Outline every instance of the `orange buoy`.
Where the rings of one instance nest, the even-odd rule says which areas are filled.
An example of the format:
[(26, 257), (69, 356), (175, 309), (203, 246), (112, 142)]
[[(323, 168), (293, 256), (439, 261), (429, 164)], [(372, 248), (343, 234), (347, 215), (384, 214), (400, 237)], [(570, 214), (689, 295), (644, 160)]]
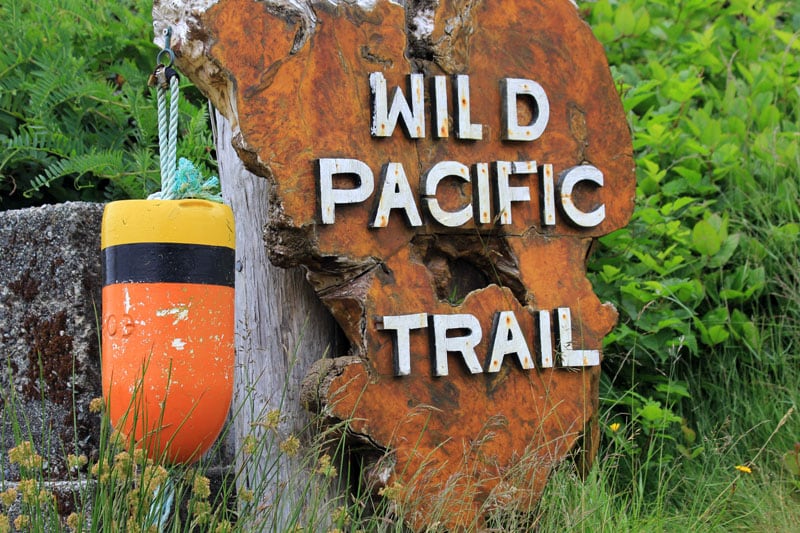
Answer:
[(104, 278), (102, 294), (102, 388), (113, 426), (135, 440), (154, 459), (163, 457), (172, 462), (188, 463), (195, 461), (211, 447), (222, 428), (229, 410), (233, 389), (234, 361), (234, 287), (235, 239), (233, 214), (229, 206), (204, 200), (128, 200), (108, 203), (103, 215), (101, 243)]

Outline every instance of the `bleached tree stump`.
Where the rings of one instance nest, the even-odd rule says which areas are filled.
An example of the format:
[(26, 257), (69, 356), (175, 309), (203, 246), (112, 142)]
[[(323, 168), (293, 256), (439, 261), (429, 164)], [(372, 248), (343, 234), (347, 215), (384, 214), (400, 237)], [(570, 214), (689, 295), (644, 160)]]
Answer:
[[(232, 132), (229, 122), (217, 112), (215, 117), (217, 153), (223, 196), (235, 213), (236, 231), (236, 369), (233, 416), (234, 437), (236, 444), (236, 471), (241, 473), (237, 485), (267, 499), (256, 504), (264, 508), (255, 519), (264, 519), (276, 530), (282, 530), (294, 509), (301, 509), (309, 496), (324, 497), (324, 488), (316, 485), (314, 476), (302, 462), (303, 454), (289, 455), (280, 452), (279, 443), (292, 435), (307, 439), (311, 417), (300, 403), (300, 384), (312, 364), (320, 358), (339, 349), (335, 344), (337, 337), (335, 322), (316, 296), (300, 268), (284, 269), (273, 266), (268, 260), (263, 236), (267, 220), (268, 182), (246, 170), (231, 143)], [(280, 423), (273, 429), (264, 427), (268, 412), (280, 410)]]

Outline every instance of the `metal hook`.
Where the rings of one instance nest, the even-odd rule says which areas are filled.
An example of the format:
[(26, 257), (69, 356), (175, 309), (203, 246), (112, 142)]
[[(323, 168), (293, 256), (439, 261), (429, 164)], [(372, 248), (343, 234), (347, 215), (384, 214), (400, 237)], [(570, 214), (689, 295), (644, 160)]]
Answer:
[(171, 26), (169, 26), (164, 30), (165, 36), (165, 42), (164, 49), (166, 50), (170, 50), (170, 44), (172, 32), (172, 30)]
[[(164, 49), (159, 52), (156, 60), (157, 64), (163, 66), (168, 67), (172, 67), (175, 58), (174, 53), (171, 49)], [(163, 62), (162, 55), (166, 53), (169, 58), (168, 64)]]
[[(164, 39), (164, 47), (157, 55), (156, 61), (158, 65), (163, 65), (169, 68), (174, 64), (175, 56), (173, 51), (171, 48), (171, 41), (172, 29), (169, 25), (164, 31), (165, 36)], [(162, 56), (166, 53), (169, 58), (169, 63), (164, 63)]]

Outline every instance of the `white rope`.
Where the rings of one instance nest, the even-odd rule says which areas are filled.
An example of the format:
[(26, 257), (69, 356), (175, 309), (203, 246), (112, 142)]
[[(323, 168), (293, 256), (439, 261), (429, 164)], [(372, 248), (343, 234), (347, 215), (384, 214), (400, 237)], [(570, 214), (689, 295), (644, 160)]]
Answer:
[(170, 79), (170, 87), (171, 91), (170, 98), (169, 131), (169, 139), (167, 155), (167, 161), (169, 165), (168, 170), (169, 170), (168, 179), (172, 185), (174, 182), (177, 165), (176, 160), (178, 129), (178, 122), (179, 112), (178, 108), (179, 96), (179, 80), (177, 74)]
[(166, 154), (167, 152), (168, 136), (167, 125), (168, 121), (167, 116), (166, 95), (164, 90), (159, 86), (157, 90), (157, 106), (158, 128), (159, 153), (160, 173), (162, 180), (162, 188), (164, 177), (168, 175), (168, 166)]
[(169, 81), (170, 89), (169, 108), (167, 108), (166, 97), (166, 90), (159, 84), (157, 91), (158, 117), (159, 143), (159, 157), (161, 180), (161, 191), (150, 195), (150, 199), (161, 199), (168, 200), (176, 198), (175, 181), (177, 166), (177, 146), (179, 105), (179, 80), (177, 75), (171, 77)]

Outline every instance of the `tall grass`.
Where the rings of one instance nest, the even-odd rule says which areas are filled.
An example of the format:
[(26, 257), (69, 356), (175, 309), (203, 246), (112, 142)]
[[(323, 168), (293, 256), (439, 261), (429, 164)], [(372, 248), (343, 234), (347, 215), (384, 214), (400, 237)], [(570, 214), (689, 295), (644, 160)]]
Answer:
[[(612, 406), (604, 411), (601, 425), (605, 440), (593, 468), (582, 478), (576, 465), (566, 462), (555, 470), (538, 506), (531, 509), (516, 500), (513, 486), (492, 500), (496, 505), (483, 524), (487, 531), (675, 531), (795, 531), (800, 519), (800, 496), (797, 477), (783, 466), (783, 457), (800, 430), (796, 408), (800, 399), (800, 367), (794, 354), (774, 354), (762, 363), (741, 365), (733, 351), (716, 359), (714, 371), (691, 376), (688, 386), (692, 393), (695, 440), (690, 448), (701, 452), (690, 457), (676, 452), (675, 437), (654, 431), (654, 438), (642, 441), (638, 423), (624, 421)], [(19, 445), (7, 453), (20, 470), (21, 481), (4, 480), (0, 498), (0, 531), (156, 531), (153, 505), (166, 478), (174, 483), (175, 505), (162, 530), (167, 531), (405, 531), (403, 500), (389, 488), (378, 495), (361, 484), (358, 468), (351, 468), (345, 447), (346, 423), (326, 430), (315, 424), (306, 435), (285, 435), (279, 430), (277, 410), (263, 413), (252, 436), (244, 439), (233, 464), (243, 464), (266, 453), (299, 455), (303, 468), (284, 480), (267, 469), (256, 487), (236, 483), (243, 471), (232, 470), (211, 488), (208, 473), (211, 464), (203, 460), (192, 466), (169, 466), (150, 460), (110, 426), (99, 398), (91, 408), (100, 411), (100, 454), (91, 460), (70, 455), (67, 459), (76, 482), (71, 493), (60, 492), (58, 498), (72, 497), (75, 512), (60, 517), (54, 494), (58, 487), (45, 481), (43, 459), (19, 430)], [(302, 498), (294, 502), (288, 519), (275, 513), (275, 493), (293, 484), (306, 488)], [(441, 517), (447, 512), (447, 494), (434, 506)], [(334, 486), (339, 496), (330, 500), (328, 486)], [(10, 409), (3, 416), (21, 416)], [(768, 328), (784, 328), (776, 322)]]

